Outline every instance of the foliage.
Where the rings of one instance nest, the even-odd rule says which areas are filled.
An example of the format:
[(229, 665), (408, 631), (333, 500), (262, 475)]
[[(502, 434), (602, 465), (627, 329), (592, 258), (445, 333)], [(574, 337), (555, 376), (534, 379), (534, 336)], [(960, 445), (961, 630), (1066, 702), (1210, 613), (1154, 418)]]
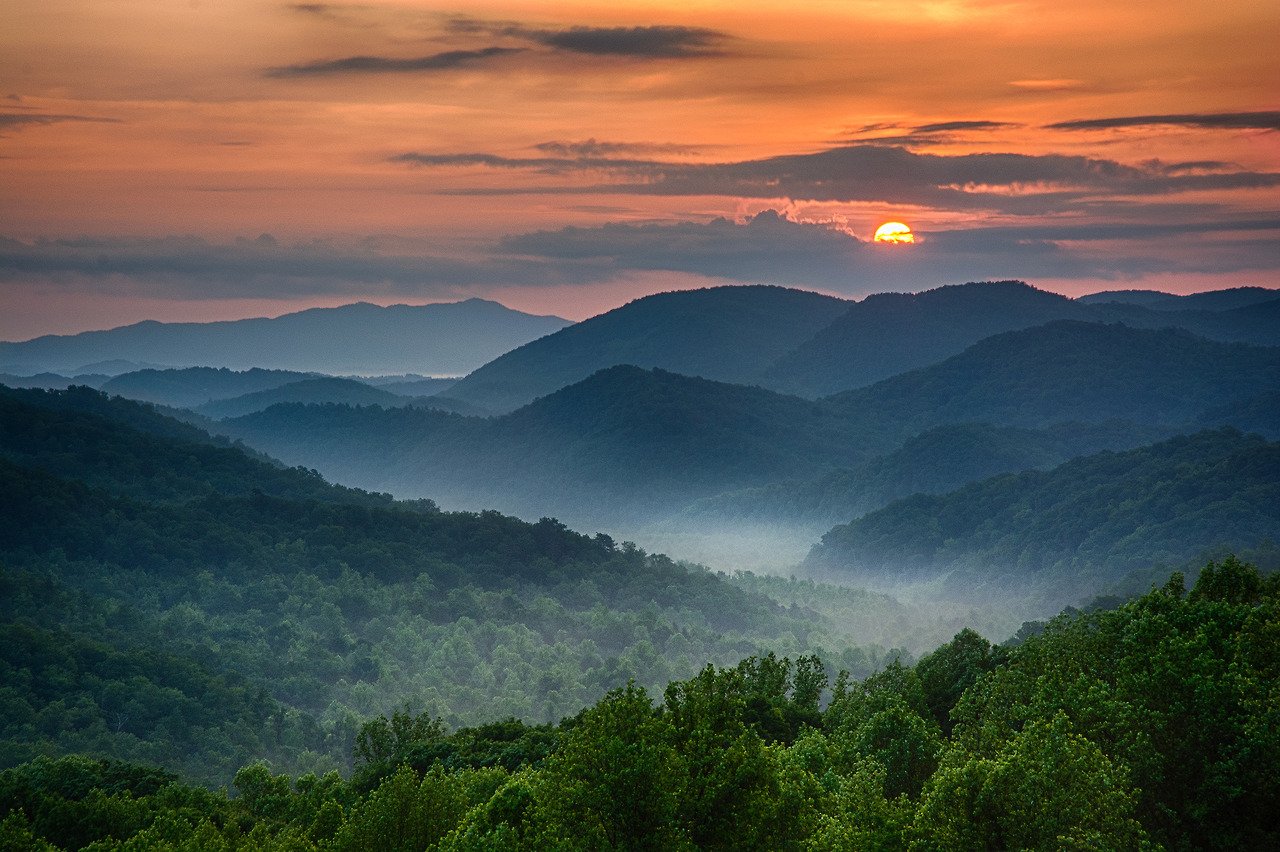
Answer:
[(644, 688), (628, 683), (557, 726), (547, 753), (511, 764), (415, 763), (415, 750), (454, 741), (454, 754), (481, 754), (483, 742), (518, 741), (535, 730), (507, 722), (498, 730), (445, 732), (433, 717), (408, 712), (372, 720), (361, 734), (361, 754), (388, 769), (381, 774), (283, 776), (256, 762), (236, 773), (234, 797), (185, 785), (171, 775), (141, 766), (79, 757), (43, 758), (0, 772), (0, 834), (9, 848), (413, 850), (642, 849), (845, 850), (1058, 849), (1263, 849), (1280, 844), (1280, 713), (1280, 578), (1231, 558), (1207, 567), (1189, 594), (1176, 574), (1165, 586), (1115, 608), (1065, 613), (1012, 649), (999, 650), (967, 631), (911, 667), (896, 663), (858, 683), (842, 674), (831, 688), (820, 660), (757, 656), (671, 684), (656, 706)]

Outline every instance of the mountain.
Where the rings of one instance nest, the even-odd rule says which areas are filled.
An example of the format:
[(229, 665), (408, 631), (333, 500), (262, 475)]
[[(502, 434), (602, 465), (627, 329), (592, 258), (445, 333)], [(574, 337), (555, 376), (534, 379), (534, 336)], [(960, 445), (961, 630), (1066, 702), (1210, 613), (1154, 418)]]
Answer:
[(1273, 440), (1280, 439), (1280, 389), (1264, 392), (1252, 397), (1223, 405), (1215, 406), (1205, 411), (1196, 421), (1205, 426), (1232, 425), (1245, 431), (1259, 433)]
[[(1196, 423), (1205, 410), (1270, 391), (1280, 380), (1280, 349), (1214, 342), (1177, 330), (1156, 331), (1067, 321), (991, 337), (943, 363), (816, 402), (752, 387), (627, 366), (605, 369), (511, 413), (489, 420), (416, 410), (287, 405), (222, 422), (220, 429), (276, 457), (317, 470), (339, 482), (405, 496), (429, 496), (452, 508), (491, 506), (526, 517), (553, 515), (580, 525), (628, 529), (682, 512), (693, 502), (733, 491), (771, 487), (817, 489), (803, 500), (820, 512), (839, 506), (864, 510), (921, 483), (945, 489), (986, 474), (1052, 465), (1074, 454), (1158, 439)], [(921, 432), (968, 423), (992, 424), (925, 436), (880, 468), (862, 467), (878, 456), (889, 456)], [(774, 502), (798, 497), (798, 492), (784, 491)]]
[(410, 378), (402, 378), (398, 377), (385, 380), (376, 380), (360, 377), (360, 380), (386, 391), (408, 397), (418, 397), (435, 395), (446, 391), (456, 383), (456, 379), (435, 378), (418, 376)]
[(78, 387), (65, 391), (16, 390), (0, 386), (0, 457), (18, 466), (35, 469), (116, 495), (158, 502), (183, 502), (212, 495), (247, 496), (255, 492), (282, 498), (333, 501), (364, 505), (390, 505), (390, 498), (326, 483), (311, 471), (287, 468), (198, 429), (158, 413), (151, 406)]
[(819, 532), (915, 493), (944, 493), (996, 474), (1051, 468), (1072, 458), (1106, 449), (1128, 449), (1168, 435), (1166, 430), (1115, 421), (1098, 425), (1064, 424), (1040, 430), (972, 423), (938, 426), (915, 436), (887, 455), (876, 457), (855, 468), (836, 469), (814, 480), (784, 482), (742, 491), (734, 491), (697, 501), (680, 515), (680, 526), (686, 528), (724, 523), (779, 524), (798, 526)]
[(805, 341), (849, 308), (849, 302), (809, 292), (770, 286), (730, 286), (664, 293), (639, 299), (510, 351), (460, 380), (448, 394), (498, 412), (510, 411), (535, 399), (584, 379), (599, 370), (620, 365), (654, 368), (731, 383), (754, 384), (769, 365)]
[(1226, 290), (1219, 300), (1190, 298), (1177, 311), (1157, 310), (1145, 303), (1092, 303), (1042, 291), (1015, 280), (949, 286), (914, 294), (887, 293), (870, 296), (854, 305), (838, 319), (768, 369), (760, 382), (773, 389), (812, 397), (862, 387), (892, 376), (938, 362), (989, 336), (1064, 320), (1098, 323), (1120, 322), (1138, 328), (1180, 327), (1212, 339), (1270, 345), (1280, 345), (1280, 291), (1258, 289), (1241, 295)]
[(457, 303), (382, 307), (365, 303), (307, 310), (278, 317), (204, 323), (164, 323), (148, 321), (114, 329), (63, 336), (46, 336), (23, 342), (0, 343), (0, 364), (15, 363), (39, 365), (39, 369), (59, 371), (96, 361), (119, 359), (160, 363), (177, 367), (210, 366), (243, 370), (256, 367), (310, 372), (376, 374), (412, 372), (445, 375), (462, 375), (512, 349), (570, 325), (560, 317), (527, 315), (490, 301), (471, 299)]
[(181, 408), (194, 409), (211, 401), (229, 399), (249, 394), (272, 390), (303, 380), (314, 378), (315, 374), (253, 368), (243, 371), (235, 371), (225, 368), (192, 367), (183, 369), (141, 370), (116, 376), (102, 384), (99, 389), (106, 393), (140, 401)]
[(1251, 547), (1280, 538), (1280, 444), (1227, 429), (1202, 432), (1119, 453), (1109, 452), (1071, 460), (1054, 469), (994, 477), (943, 495), (915, 495), (829, 531), (806, 560), (807, 571), (882, 587), (915, 580), (937, 580), (951, 596), (993, 599), (1035, 596), (1060, 606), (1135, 570), (1162, 563), (1178, 565), (1215, 549)]
[(1280, 348), (1211, 341), (1177, 329), (1147, 330), (1122, 325), (1061, 321), (1034, 328), (994, 335), (939, 364), (894, 377), (871, 386), (831, 396), (822, 401), (866, 426), (860, 431), (889, 450), (911, 435), (948, 423), (982, 422), (1005, 426), (1040, 428), (1071, 421), (1093, 423), (1120, 420), (1155, 426), (1176, 427), (1193, 422), (1207, 408), (1249, 398), (1280, 385)]
[(350, 378), (318, 377), (298, 381), (225, 399), (215, 399), (196, 408), (197, 413), (216, 419), (236, 417), (262, 410), (279, 403), (335, 403), (353, 405), (371, 405), (398, 406), (407, 404), (410, 399)]
[(1105, 291), (1078, 297), (1076, 301), (1087, 304), (1126, 303), (1164, 311), (1201, 310), (1218, 311), (1234, 309), (1273, 300), (1280, 299), (1280, 289), (1256, 287), (1230, 288), (1183, 295), (1179, 295), (1150, 290), (1131, 290)]
[(889, 293), (872, 295), (852, 305), (847, 312), (771, 366), (764, 376), (767, 387), (807, 396), (822, 396), (842, 390), (860, 387), (906, 371), (936, 363), (993, 334), (1044, 324), (1054, 320), (1085, 317), (1089, 310), (1064, 297), (1034, 288), (1016, 280), (948, 286), (913, 294)]
[(405, 495), (429, 495), (447, 505), (495, 507), (533, 517), (549, 513), (584, 524), (666, 510), (696, 497), (796, 476), (811, 475), (864, 458), (860, 441), (841, 417), (824, 405), (759, 389), (627, 366), (606, 369), (506, 415), (488, 420), (455, 416), (436, 411), (357, 409), (341, 406), (279, 406), (222, 424), (230, 434), (289, 462), (318, 468), (337, 480)]
[(453, 725), (516, 716), (538, 722), (557, 720), (631, 680), (658, 688), (674, 677), (691, 677), (709, 661), (730, 663), (756, 647), (784, 642), (798, 654), (819, 643), (870, 672), (883, 652), (858, 652), (824, 616), (734, 586), (718, 576), (598, 535), (581, 535), (548, 518), (531, 524), (493, 512), (442, 513), (429, 501), (404, 502), (328, 484), (312, 472), (278, 467), (138, 403), (79, 388), (64, 392), (0, 389), (0, 658), (6, 711), (0, 719), (0, 767), (73, 750), (98, 758), (141, 760), (220, 786), (255, 755), (293, 772), (349, 769), (357, 719), (417, 704)]
[(64, 389), (72, 385), (88, 386), (97, 388), (106, 383), (111, 377), (105, 374), (79, 374), (72, 376), (67, 376), (55, 373), (44, 372), (31, 375), (16, 375), (5, 373), (0, 373), (0, 383), (9, 387), (21, 388)]

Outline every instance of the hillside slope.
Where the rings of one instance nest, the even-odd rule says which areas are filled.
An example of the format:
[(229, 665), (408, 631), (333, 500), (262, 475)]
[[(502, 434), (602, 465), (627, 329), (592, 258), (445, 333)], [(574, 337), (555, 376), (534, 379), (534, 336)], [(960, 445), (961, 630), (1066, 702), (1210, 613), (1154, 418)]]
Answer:
[(851, 303), (810, 292), (766, 286), (728, 286), (699, 290), (664, 293), (642, 298), (516, 349), (468, 375), (449, 390), (449, 396), (472, 402), (494, 411), (510, 411), (539, 397), (577, 382), (602, 369), (622, 365), (656, 368), (726, 382), (754, 384), (768, 365), (802, 343), (847, 310)]
[(955, 596), (989, 598), (1032, 596), (1060, 605), (1135, 570), (1163, 563), (1177, 565), (1220, 547), (1242, 548), (1280, 539), (1280, 444), (1228, 429), (1202, 432), (1119, 453), (1107, 452), (1070, 461), (1052, 470), (997, 476), (944, 495), (915, 495), (829, 531), (808, 557), (805, 568), (816, 573), (883, 587), (914, 580), (945, 578), (944, 589)]

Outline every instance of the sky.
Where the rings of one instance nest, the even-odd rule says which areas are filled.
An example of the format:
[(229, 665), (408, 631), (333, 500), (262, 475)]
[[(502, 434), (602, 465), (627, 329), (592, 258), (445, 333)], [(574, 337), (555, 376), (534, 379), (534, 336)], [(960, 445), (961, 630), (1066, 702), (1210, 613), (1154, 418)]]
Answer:
[[(728, 283), (779, 283), (849, 297), (977, 280), (1018, 278), (1067, 295), (1129, 287), (1184, 292), (1243, 285), (1280, 286), (1280, 4), (1271, 0), (1110, 3), (1099, 0), (811, 0), (802, 4), (749, 0), (615, 0), (605, 3), (199, 0), (0, 0), (0, 339), (16, 340), (153, 319), (195, 321), (265, 315), (354, 301), (416, 304), (481, 296), (524, 310), (581, 319), (651, 292)], [(905, 221), (918, 237), (913, 245), (874, 245), (871, 234), (885, 221)]]

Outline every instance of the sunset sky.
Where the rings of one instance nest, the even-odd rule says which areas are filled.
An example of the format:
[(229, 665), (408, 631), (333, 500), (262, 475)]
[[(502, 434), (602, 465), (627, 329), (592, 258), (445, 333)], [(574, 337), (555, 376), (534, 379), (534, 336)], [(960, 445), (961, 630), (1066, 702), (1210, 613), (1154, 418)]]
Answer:
[[(728, 282), (780, 283), (847, 296), (1013, 277), (1068, 294), (1133, 287), (1186, 291), (1244, 284), (1280, 286), (1280, 4), (1276, 0), (1135, 2), (1036, 0), (733, 2), (412, 2), (292, 3), (255, 0), (0, 0), (0, 340), (101, 328), (143, 319), (202, 320), (264, 315), (358, 300), (418, 303), (482, 296), (525, 310), (580, 319), (650, 292)], [(872, 245), (875, 227), (891, 219), (908, 223), (918, 236), (914, 245)]]

